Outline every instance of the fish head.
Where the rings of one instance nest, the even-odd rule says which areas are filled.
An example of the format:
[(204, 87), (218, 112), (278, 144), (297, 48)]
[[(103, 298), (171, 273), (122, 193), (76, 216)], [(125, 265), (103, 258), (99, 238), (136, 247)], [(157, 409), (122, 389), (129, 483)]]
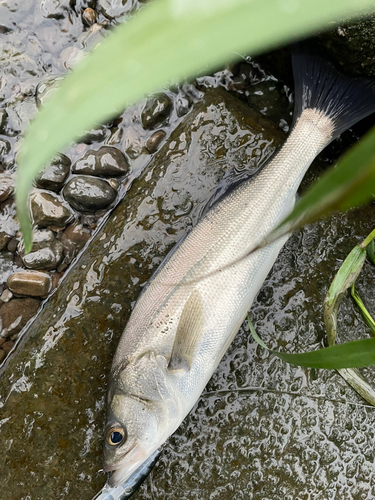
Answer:
[(133, 396), (115, 394), (112, 399), (110, 408), (108, 412), (108, 421), (105, 431), (104, 458), (104, 471), (109, 472), (114, 471), (108, 481), (111, 486), (115, 486), (124, 481), (157, 449), (160, 444), (159, 434), (158, 430), (159, 426), (159, 409), (155, 407), (155, 403), (139, 399)]
[(162, 445), (167, 438), (175, 429), (180, 421), (180, 413), (174, 391), (168, 379), (166, 359), (162, 356), (157, 356), (152, 352), (148, 352), (138, 357), (121, 369), (112, 377), (108, 398), (107, 423), (105, 431), (104, 460), (104, 470), (108, 472), (114, 471), (109, 480), (110, 485), (116, 485), (125, 480), (158, 448)]

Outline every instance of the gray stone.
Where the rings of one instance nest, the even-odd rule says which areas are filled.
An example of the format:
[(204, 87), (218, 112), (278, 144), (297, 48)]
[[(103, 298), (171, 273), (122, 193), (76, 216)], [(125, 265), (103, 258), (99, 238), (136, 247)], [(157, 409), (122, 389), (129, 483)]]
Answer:
[(124, 131), (123, 136), (124, 149), (126, 153), (131, 159), (135, 159), (139, 157), (142, 152), (143, 146), (142, 142), (142, 138), (139, 130), (132, 126), (130, 127), (126, 127)]
[(159, 147), (159, 146), (162, 141), (166, 136), (166, 132), (162, 130), (159, 130), (155, 132), (147, 139), (146, 146), (147, 149), (151, 154), (156, 152)]
[(172, 109), (172, 103), (170, 98), (164, 93), (161, 93), (148, 99), (147, 100), (145, 106), (141, 114), (141, 120), (142, 126), (146, 129), (152, 129), (161, 124), (162, 123), (166, 122), (169, 115)]
[(51, 289), (51, 279), (49, 274), (36, 271), (26, 271), (14, 273), (7, 279), (7, 285), (12, 292), (19, 295), (27, 295), (35, 297), (43, 297), (47, 295)]
[(53, 195), (47, 192), (37, 191), (34, 190), (30, 196), (31, 208), (33, 220), (38, 227), (46, 227), (51, 226), (60, 227), (64, 227), (68, 221), (72, 219), (73, 217), (72, 211), (58, 195)]
[(58, 155), (51, 161), (49, 166), (36, 178), (35, 182), (38, 188), (47, 189), (54, 191), (59, 191), (63, 185), (69, 173), (71, 164), (70, 159), (66, 156), (61, 154)]
[(83, 143), (90, 144), (96, 142), (103, 142), (105, 139), (107, 135), (107, 130), (104, 126), (101, 126), (94, 128), (89, 131), (84, 132), (84, 134), (81, 140)]
[(23, 263), (21, 261), (19, 266), (15, 261), (14, 254), (8, 251), (4, 250), (0, 252), (0, 284), (5, 283), (8, 277), (13, 273), (19, 270), (23, 267)]
[(13, 335), (19, 332), (36, 313), (40, 304), (39, 300), (32, 298), (23, 298), (21, 299), (13, 299), (1, 306), (0, 311), (0, 316), (2, 323), (1, 337), (7, 337)]
[(178, 117), (181, 117), (188, 113), (191, 104), (190, 100), (187, 97), (183, 95), (179, 95), (176, 100), (176, 113)]
[(39, 270), (51, 270), (56, 268), (63, 258), (63, 246), (61, 242), (55, 238), (54, 234), (51, 230), (43, 229), (41, 230), (35, 230), (33, 233), (33, 242), (31, 252), (25, 255), (23, 242), (20, 242), (18, 246), (18, 251), (24, 264), (27, 268)]
[(48, 18), (56, 19), (57, 20), (66, 17), (69, 7), (69, 0), (40, 0), (40, 9), (43, 17)]
[(73, 165), (72, 170), (74, 173), (98, 176), (113, 176), (126, 174), (129, 170), (129, 166), (124, 156), (118, 148), (107, 146), (102, 146), (98, 151), (90, 150), (86, 152), (84, 156)]
[(9, 196), (13, 194), (15, 185), (14, 177), (10, 174), (2, 173), (4, 174), (0, 174), (0, 202), (5, 201)]
[(126, 14), (130, 13), (133, 7), (133, 2), (129, 0), (98, 0), (96, 7), (96, 10), (102, 14), (110, 20), (116, 19)]
[(8, 159), (9, 158), (7, 158), (11, 150), (11, 145), (9, 141), (4, 139), (0, 139), (0, 164), (6, 164)]
[(7, 244), (15, 235), (19, 228), (16, 216), (16, 210), (14, 202), (11, 198), (9, 198), (1, 204), (0, 209), (0, 250), (2, 250)]
[(84, 246), (87, 242), (91, 235), (90, 231), (81, 224), (73, 224), (67, 227), (62, 236), (61, 241), (64, 247), (64, 263), (70, 263), (73, 259)]
[(6, 128), (6, 124), (8, 116), (6, 111), (4, 108), (0, 108), (0, 133), (4, 133)]
[(63, 194), (65, 198), (74, 209), (81, 211), (95, 211), (106, 207), (114, 201), (116, 197), (116, 192), (105, 180), (93, 177), (77, 175), (78, 176), (72, 178), (65, 186), (63, 190)]

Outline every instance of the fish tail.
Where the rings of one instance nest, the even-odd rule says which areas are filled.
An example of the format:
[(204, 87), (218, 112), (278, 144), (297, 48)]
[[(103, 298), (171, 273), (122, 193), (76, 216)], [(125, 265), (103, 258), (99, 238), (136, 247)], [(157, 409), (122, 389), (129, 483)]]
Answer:
[(292, 55), (293, 70), (295, 85), (295, 104), (294, 121), (296, 121), (305, 109), (315, 109), (331, 119), (334, 126), (330, 141), (336, 138), (345, 130), (375, 111), (375, 81), (366, 78), (350, 77), (343, 74), (332, 64), (317, 53), (311, 51), (303, 45), (294, 47)]

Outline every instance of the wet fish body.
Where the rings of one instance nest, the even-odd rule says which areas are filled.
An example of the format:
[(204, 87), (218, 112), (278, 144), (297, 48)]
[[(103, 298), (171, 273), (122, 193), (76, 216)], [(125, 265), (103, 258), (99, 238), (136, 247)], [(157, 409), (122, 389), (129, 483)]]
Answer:
[[(280, 223), (293, 207), (298, 187), (306, 171), (317, 154), (343, 130), (374, 109), (375, 95), (373, 84), (347, 79), (337, 75), (333, 68), (316, 57), (297, 54), (294, 62), (296, 82), (296, 119), (291, 134), (279, 152), (253, 177), (245, 181), (216, 204), (178, 246), (151, 279), (138, 300), (122, 336), (113, 361), (108, 396), (108, 418), (105, 439), (105, 470), (114, 472), (109, 483), (115, 485), (123, 481), (175, 431), (196, 402), (246, 316), (255, 296), (271, 268), (287, 238), (282, 239), (249, 255), (249, 251)], [(370, 110), (367, 101), (371, 97), (374, 101)], [(343, 109), (343, 102), (348, 102), (348, 96), (353, 100)]]

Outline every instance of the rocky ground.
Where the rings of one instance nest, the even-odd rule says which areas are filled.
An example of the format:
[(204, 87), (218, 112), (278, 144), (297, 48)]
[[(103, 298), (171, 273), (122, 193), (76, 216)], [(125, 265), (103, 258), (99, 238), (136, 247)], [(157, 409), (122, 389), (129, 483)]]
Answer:
[[(2, 481), (0, 499), (90, 498), (105, 481), (100, 471), (100, 446), (104, 414), (105, 379), (116, 344), (139, 291), (170, 248), (198, 220), (219, 182), (224, 187), (256, 170), (283, 141), (291, 123), (293, 103), (288, 49), (253, 61), (246, 57), (225, 69), (150, 97), (109, 122), (87, 131), (82, 140), (57, 156), (37, 179), (29, 200), (34, 224), (33, 251), (25, 256), (14, 204), (16, 158), (26, 126), (65, 73), (118, 22), (142, 7), (136, 0), (41, 0), (34, 2), (7, 0), (0, 3), (0, 318), (0, 364), (16, 344), (17, 348), (3, 365), (0, 393), (0, 464)], [(373, 498), (373, 413), (333, 372), (316, 372), (286, 367), (254, 346), (244, 326), (195, 409), (169, 443), (152, 479), (138, 494), (138, 498), (233, 498), (283, 498)], [(373, 228), (373, 206), (308, 228), (293, 236), (260, 293), (253, 309), (254, 325), (270, 345), (294, 351), (319, 345), (324, 335), (321, 319), (321, 304), (339, 260)], [(320, 43), (335, 54), (336, 38), (347, 41), (337, 60), (349, 71), (371, 75), (375, 69), (369, 51), (373, 37), (373, 19), (356, 26), (337, 26), (329, 36), (320, 37)], [(374, 121), (369, 120), (331, 145), (305, 179), (305, 187)], [(344, 338), (367, 333), (351, 304), (344, 301), (345, 313), (341, 319)], [(368, 304), (373, 305), (368, 289), (374, 285), (370, 267), (361, 283)]]

